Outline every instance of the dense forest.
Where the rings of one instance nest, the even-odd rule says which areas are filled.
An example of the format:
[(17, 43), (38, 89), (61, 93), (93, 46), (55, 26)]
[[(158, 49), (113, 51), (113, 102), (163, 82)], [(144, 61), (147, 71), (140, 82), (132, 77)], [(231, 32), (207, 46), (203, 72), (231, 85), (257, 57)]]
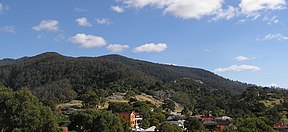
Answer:
[(50, 52), (31, 57), (25, 57), (17, 60), (7, 59), (0, 61), (0, 84), (12, 88), (16, 90), (24, 86), (29, 88), (38, 93), (39, 87), (52, 87), (61, 89), (64, 87), (58, 85), (64, 85), (68, 87), (68, 89), (72, 88), (78, 94), (83, 92), (88, 89), (99, 88), (109, 88), (118, 91), (124, 91), (133, 88), (141, 91), (144, 90), (150, 90), (146, 87), (156, 87), (155, 83), (168, 83), (177, 79), (187, 78), (202, 82), (209, 87), (212, 87), (218, 89), (231, 91), (233, 93), (242, 93), (245, 89), (252, 85), (229, 80), (219, 76), (211, 72), (201, 69), (158, 64), (127, 58), (119, 55), (110, 55), (99, 57), (85, 57), (75, 58), (63, 56), (57, 53)]
[[(165, 131), (169, 128), (174, 131), (179, 131), (180, 129), (167, 123), (166, 119), (171, 111), (175, 111), (175, 104), (180, 104), (183, 108), (182, 113), (185, 117), (188, 123), (187, 127), (193, 129), (201, 130), (202, 127), (195, 128), (195, 123), (191, 126), (188, 121), (194, 122), (189, 116), (200, 114), (216, 117), (227, 116), (234, 118), (234, 127), (230, 131), (273, 131), (272, 126), (276, 123), (287, 123), (288, 97), (288, 92), (283, 89), (262, 87), (230, 80), (219, 76), (211, 72), (201, 69), (159, 64), (127, 58), (119, 55), (110, 55), (98, 57), (81, 57), (77, 58), (64, 56), (57, 53), (48, 52), (32, 57), (26, 57), (19, 59), (5, 59), (0, 61), (0, 107), (1, 111), (0, 118), (0, 128), (4, 128), (8, 131), (29, 131), (34, 131), (29, 125), (36, 125), (35, 128), (42, 130), (49, 129), (44, 127), (45, 123), (50, 125), (51, 131), (57, 131), (56, 124), (64, 120), (68, 121), (69, 129), (77, 131), (105, 131), (113, 128), (113, 131), (128, 131), (130, 127), (121, 120), (115, 114), (119, 112), (130, 111), (136, 111), (141, 113), (144, 118), (141, 123), (141, 127), (146, 128), (150, 126), (157, 126), (158, 130)], [(83, 106), (85, 110), (78, 113), (74, 113), (68, 116), (60, 114), (55, 107), (58, 103), (68, 102), (75, 99), (83, 101)], [(160, 107), (148, 101), (139, 101), (134, 97), (143, 93), (153, 97), (162, 102)], [(129, 102), (110, 102), (106, 99), (115, 93), (125, 93), (125, 98)], [(110, 106), (99, 111), (99, 107), (107, 102)], [(38, 120), (31, 124), (20, 124), (29, 120)], [(29, 114), (36, 114), (34, 119), (30, 119)], [(5, 122), (12, 117), (19, 119)], [(47, 116), (46, 120), (38, 118), (42, 116)], [(23, 115), (16, 114), (22, 111)], [(82, 126), (78, 129), (74, 126)], [(98, 126), (92, 125), (98, 123)]]

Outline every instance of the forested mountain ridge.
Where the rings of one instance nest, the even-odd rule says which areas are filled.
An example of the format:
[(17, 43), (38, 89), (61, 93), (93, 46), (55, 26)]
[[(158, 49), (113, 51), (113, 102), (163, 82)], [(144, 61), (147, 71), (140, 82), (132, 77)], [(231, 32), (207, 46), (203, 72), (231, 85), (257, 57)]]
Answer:
[(176, 79), (187, 78), (200, 81), (209, 87), (230, 91), (233, 93), (241, 93), (248, 87), (252, 85), (243, 83), (232, 81), (219, 76), (211, 72), (201, 69), (159, 64), (143, 61), (132, 59), (118, 55), (109, 55), (98, 57), (80, 57), (78, 58), (68, 57), (52, 52), (48, 52), (32, 57), (27, 57), (15, 60), (10, 59), (0, 60), (0, 85), (13, 88), (15, 90), (22, 87), (27, 87), (31, 89), (37, 89), (45, 87), (50, 87), (50, 85), (58, 85), (59, 88), (63, 89), (63, 86), (68, 87), (68, 89), (72, 89), (78, 93), (85, 91), (92, 88), (102, 88), (107, 87), (121, 91), (131, 87), (140, 89), (140, 91), (148, 87), (152, 87), (156, 82), (161, 83), (165, 83), (176, 80)]
[(17, 60), (11, 59), (5, 58), (7, 59), (0, 60), (0, 66), (11, 64), (15, 62)]
[[(13, 101), (25, 103), (31, 101), (29, 105), (36, 104), (35, 108), (45, 106), (51, 108), (54, 112), (58, 112), (57, 118), (70, 121), (69, 130), (77, 130), (76, 126), (83, 123), (77, 119), (81, 116), (86, 120), (86, 115), (95, 115), (97, 119), (109, 119), (118, 120), (117, 113), (121, 112), (134, 111), (141, 113), (144, 118), (142, 127), (156, 126), (160, 128), (165, 122), (170, 115), (169, 112), (179, 110), (188, 120), (195, 115), (204, 115), (214, 117), (228, 116), (234, 119), (233, 123), (235, 127), (231, 127), (232, 130), (253, 131), (260, 129), (259, 131), (270, 131), (274, 123), (284, 123), (288, 124), (288, 91), (283, 89), (260, 87), (226, 79), (206, 70), (195, 68), (182, 67), (170, 65), (159, 64), (133, 59), (118, 55), (109, 55), (97, 57), (69, 57), (54, 52), (50, 52), (31, 57), (26, 57), (19, 59), (8, 59), (0, 60), (0, 103), (1, 106), (6, 106), (1, 110), (6, 111), (11, 108), (31, 108), (29, 107), (22, 107), (21, 103), (12, 104), (7, 102), (8, 97)], [(60, 105), (65, 102), (73, 100), (74, 98), (81, 102), (81, 112), (67, 110), (56, 107), (56, 103)], [(5, 124), (1, 126), (6, 119), (10, 117), (5, 114), (0, 114), (0, 127), (4, 128), (14, 123)], [(147, 99), (143, 101), (139, 97), (146, 94), (146, 98), (158, 100), (158, 106)], [(102, 112), (113, 117), (100, 116)], [(28, 109), (28, 114), (24, 115), (30, 117), (29, 113), (33, 109)], [(85, 127), (89, 126), (89, 121), (84, 123)], [(50, 125), (54, 126), (57, 121), (53, 121)], [(13, 117), (17, 112), (9, 114)], [(55, 120), (52, 114), (50, 120)], [(118, 92), (122, 99), (117, 97)], [(110, 97), (115, 97), (113, 101)], [(121, 127), (125, 127), (119, 122)], [(42, 102), (38, 104), (34, 102)]]
[(102, 58), (110, 60), (119, 62), (123, 64), (128, 65), (137, 70), (144, 72), (145, 74), (162, 81), (167, 82), (177, 80), (175, 79), (188, 78), (200, 81), (207, 85), (207, 86), (230, 91), (233, 93), (241, 93), (245, 91), (245, 89), (252, 86), (251, 84), (244, 83), (236, 81), (233, 81), (222, 77), (209, 71), (203, 69), (197, 68), (191, 68), (187, 67), (170, 65), (153, 63), (145, 61), (131, 59), (118, 55), (106, 55), (98, 58)]

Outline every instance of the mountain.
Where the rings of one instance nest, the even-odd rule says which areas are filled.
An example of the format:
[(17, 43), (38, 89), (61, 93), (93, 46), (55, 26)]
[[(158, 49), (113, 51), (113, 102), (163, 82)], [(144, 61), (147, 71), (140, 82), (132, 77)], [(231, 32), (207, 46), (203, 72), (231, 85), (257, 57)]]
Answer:
[(217, 75), (209, 71), (203, 69), (195, 68), (190, 68), (186, 67), (169, 65), (159, 64), (144, 61), (131, 59), (118, 55), (109, 55), (105, 56), (99, 57), (100, 58), (109, 60), (130, 66), (134, 69), (138, 71), (140, 71), (153, 78), (159, 80), (166, 82), (173, 81), (177, 79), (183, 78), (187, 78), (202, 82), (208, 86), (214, 88), (227, 90), (232, 92), (233, 93), (240, 93), (244, 92), (247, 87), (251, 87), (253, 85), (249, 84), (230, 80)]
[[(113, 91), (123, 91), (131, 89), (135, 89), (142, 92), (152, 92), (156, 89), (160, 89), (164, 87), (164, 85), (179, 79), (189, 79), (215, 89), (224, 90), (234, 93), (242, 93), (247, 88), (253, 85), (234, 81), (226, 79), (206, 70), (195, 68), (182, 67), (169, 65), (159, 64), (133, 59), (118, 55), (109, 55), (97, 57), (81, 57), (77, 58), (64, 56), (58, 53), (52, 52), (48, 52), (32, 57), (27, 57), (15, 60), (11, 59), (5, 59), (0, 61), (0, 85), (12, 88), (16, 90), (22, 87), (27, 87), (40, 97), (52, 97), (57, 96), (57, 98), (75, 97), (77, 93), (78, 95), (90, 89), (95, 89), (100, 88), (109, 89)], [(49, 93), (53, 90), (53, 94)]]
[[(199, 114), (206, 115), (212, 115), (213, 117), (226, 116), (232, 117), (235, 122), (235, 128), (243, 127), (242, 123), (250, 125), (249, 123), (258, 124), (249, 120), (244, 122), (243, 119), (257, 119), (255, 122), (272, 126), (275, 123), (281, 123), (288, 124), (287, 112), (288, 110), (288, 91), (284, 89), (262, 87), (258, 87), (253, 85), (229, 80), (203, 69), (183, 67), (153, 63), (129, 58), (118, 55), (109, 55), (97, 57), (69, 57), (53, 52), (48, 52), (36, 56), (17, 59), (8, 59), (0, 60), (0, 91), (4, 97), (2, 103), (5, 107), (6, 96), (10, 99), (11, 97), (8, 91), (13, 91), (4, 87), (12, 88), (17, 93), (24, 92), (25, 96), (14, 96), (25, 100), (26, 94), (31, 92), (40, 99), (43, 104), (59, 112), (54, 106), (58, 103), (66, 103), (71, 100), (75, 99), (83, 101), (83, 111), (88, 108), (97, 108), (114, 112), (133, 111), (141, 113), (146, 120), (150, 123), (150, 119), (154, 118), (160, 122), (160, 118), (165, 120), (165, 115), (163, 111), (177, 110), (183, 112), (186, 116)], [(8, 103), (10, 105), (19, 105), (19, 103)], [(150, 112), (152, 107), (155, 112)], [(12, 109), (8, 106), (7, 109)], [(163, 118), (159, 115), (162, 114)]]
[(15, 62), (15, 60), (14, 59), (10, 59), (6, 58), (2, 60), (0, 60), (0, 66), (11, 64)]

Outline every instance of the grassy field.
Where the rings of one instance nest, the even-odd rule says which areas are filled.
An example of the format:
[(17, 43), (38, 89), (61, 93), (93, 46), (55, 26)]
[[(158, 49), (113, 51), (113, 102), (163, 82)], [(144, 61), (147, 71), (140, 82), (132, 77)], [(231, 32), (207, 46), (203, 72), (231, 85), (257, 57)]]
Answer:
[(128, 100), (114, 100), (108, 99), (109, 102), (124, 103), (128, 103)]
[(275, 106), (276, 105), (278, 105), (282, 103), (280, 102), (284, 100), (282, 99), (274, 99), (270, 100), (263, 100), (259, 102), (262, 103), (263, 103), (266, 107), (271, 108)]
[(161, 106), (162, 105), (162, 101), (155, 99), (152, 97), (144, 95), (136, 95), (135, 98), (140, 101), (148, 101), (157, 106)]
[[(126, 103), (128, 103), (128, 100), (124, 99), (124, 96), (120, 94), (116, 94), (107, 98), (107, 102), (106, 102), (101, 105), (101, 109), (107, 109), (109, 105), (108, 101), (109, 102)], [(163, 102), (154, 98), (151, 96), (144, 94), (140, 94), (142, 95), (136, 95), (135, 98), (140, 101), (148, 101), (157, 106), (157, 107), (161, 107), (161, 106)], [(77, 106), (78, 106), (82, 107), (83, 105), (81, 100), (73, 100), (67, 103), (62, 103), (57, 105), (56, 108), (58, 110), (60, 110), (66, 107)], [(176, 103), (175, 111), (177, 112), (181, 112), (183, 109), (180, 104), (178, 104)]]
[(77, 106), (81, 106), (82, 108), (83, 104), (82, 106), (82, 101), (80, 100), (73, 100), (67, 103), (58, 104), (56, 107), (57, 110), (59, 110), (66, 107)]

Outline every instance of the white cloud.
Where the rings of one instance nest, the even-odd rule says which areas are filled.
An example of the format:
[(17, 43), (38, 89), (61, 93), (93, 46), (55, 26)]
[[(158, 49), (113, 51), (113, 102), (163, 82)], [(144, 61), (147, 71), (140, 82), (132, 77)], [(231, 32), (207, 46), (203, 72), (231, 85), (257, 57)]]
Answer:
[(107, 49), (111, 50), (113, 52), (121, 52), (130, 47), (128, 45), (114, 44), (109, 44), (111, 45), (107, 46)]
[(247, 61), (253, 59), (245, 56), (238, 56), (234, 58), (234, 60), (239, 61)]
[(111, 23), (111, 21), (107, 18), (99, 18), (97, 19), (96, 20), (97, 24), (110, 25)]
[(281, 10), (286, 8), (286, 4), (285, 0), (241, 0), (241, 1), (239, 5), (241, 9), (242, 13), (243, 13), (249, 16), (253, 16), (258, 15), (260, 11), (271, 10)]
[(163, 43), (153, 44), (155, 43), (148, 43), (150, 44), (145, 44), (135, 48), (135, 49), (132, 51), (137, 53), (140, 52), (161, 52), (167, 49), (168, 48), (167, 44)]
[(76, 43), (81, 45), (81, 47), (85, 48), (100, 47), (106, 45), (106, 42), (104, 38), (97, 36), (91, 35), (81, 34), (77, 34), (71, 38), (71, 42)]
[(267, 22), (268, 25), (272, 24), (276, 24), (279, 23), (279, 18), (278, 20), (277, 16), (269, 17), (265, 16), (264, 18), (263, 16), (263, 21)]
[(93, 25), (89, 23), (87, 18), (83, 17), (81, 18), (79, 18), (75, 20), (78, 24), (80, 26), (86, 27), (90, 27)]
[(222, 7), (224, 0), (118, 0), (121, 1), (129, 7), (132, 7), (140, 9), (145, 7), (146, 6), (152, 6), (156, 7), (160, 9), (163, 9), (164, 13), (166, 13), (185, 19), (199, 19), (203, 17), (204, 16), (215, 15)]
[(239, 8), (231, 7), (233, 6), (228, 6), (228, 9), (224, 10), (225, 9), (219, 9), (216, 14), (212, 19), (212, 21), (216, 21), (221, 19), (230, 20), (230, 19), (235, 17), (239, 15), (240, 15), (240, 13)]
[(288, 86), (287, 83), (279, 82), (275, 83), (273, 83), (265, 85), (263, 86), (270, 87), (282, 88), (286, 88), (287, 90)]
[(87, 12), (89, 10), (85, 9), (84, 9), (77, 7), (74, 9), (76, 12)]
[(117, 0), (123, 2), (125, 4), (129, 7), (142, 8), (151, 4), (155, 4), (161, 1), (162, 0)]
[(9, 10), (9, 7), (1, 3), (0, 4), (0, 13), (4, 12), (5, 10)]
[(2, 3), (0, 3), (0, 14), (3, 10), (4, 12), (4, 7)]
[[(221, 19), (228, 20), (235, 17), (240, 16), (245, 16), (252, 17), (254, 20), (260, 17), (263, 11), (280, 10), (286, 9), (286, 0), (240, 0), (239, 7), (233, 6), (228, 6), (227, 10), (223, 8), (224, 0), (116, 0), (123, 3), (125, 8), (132, 8), (141, 9), (145, 7), (154, 7), (163, 10), (164, 14), (169, 14), (180, 18), (187, 19), (200, 19), (203, 17), (208, 16), (212, 17), (211, 21), (216, 21)], [(277, 22), (276, 18), (273, 23)]]
[(268, 86), (272, 87), (279, 87), (279, 85), (275, 83), (273, 83), (269, 85), (267, 86), (270, 87)]
[(111, 6), (111, 9), (116, 12), (118, 13), (122, 13), (126, 10), (122, 7), (120, 6)]
[(2, 28), (1, 27), (1, 31), (7, 33), (15, 33), (16, 31), (15, 32), (15, 27), (13, 26), (6, 26)]
[(52, 31), (56, 32), (54, 31), (59, 31), (59, 22), (56, 20), (45, 20), (41, 21), (39, 25), (32, 27), (33, 30), (40, 31)]
[(222, 68), (218, 68), (214, 70), (214, 72), (219, 73), (223, 72), (236, 71), (238, 72), (243, 71), (260, 71), (261, 69), (261, 68), (257, 66), (245, 65), (231, 65), (233, 66)]
[(288, 36), (286, 36), (280, 33), (275, 33), (273, 34), (268, 34), (266, 35), (262, 38), (258, 38), (255, 40), (259, 41), (272, 40), (283, 41), (288, 40)]
[(175, 66), (179, 66), (179, 65), (172, 63), (163, 63), (166, 65)]

